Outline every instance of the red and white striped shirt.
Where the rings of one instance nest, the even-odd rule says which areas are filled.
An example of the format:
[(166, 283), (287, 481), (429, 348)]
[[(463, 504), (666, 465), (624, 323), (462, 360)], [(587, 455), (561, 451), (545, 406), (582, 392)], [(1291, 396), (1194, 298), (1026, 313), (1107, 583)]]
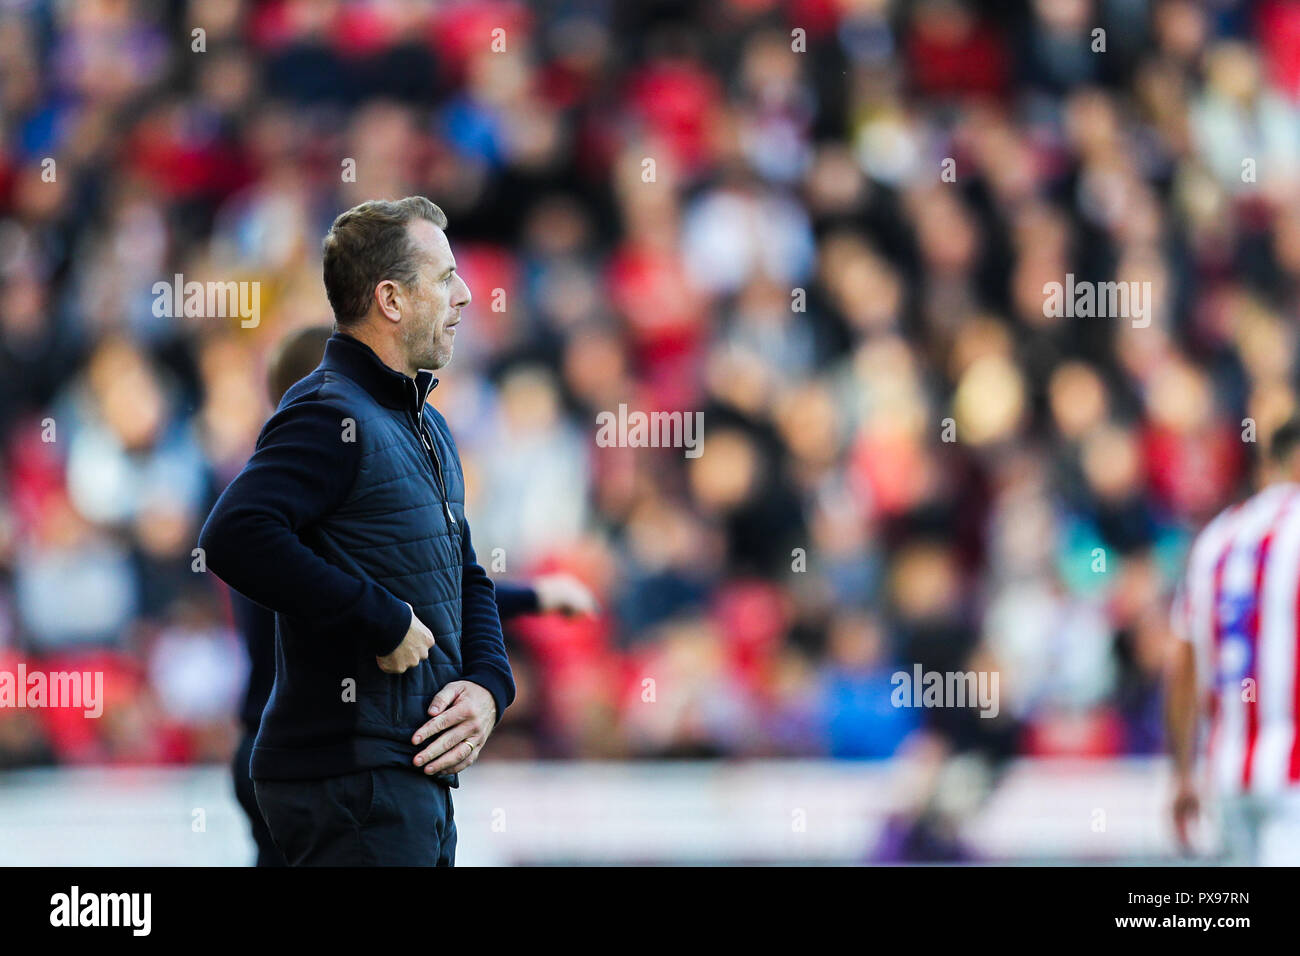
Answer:
[(1271, 794), (1300, 785), (1300, 733), (1296, 732), (1300, 708), (1300, 652), (1300, 484), (1282, 483), (1268, 486), (1249, 499), (1220, 513), (1195, 539), (1174, 603), (1173, 624), (1176, 635), (1193, 643), (1198, 681), (1209, 712), (1208, 772), (1219, 793)]

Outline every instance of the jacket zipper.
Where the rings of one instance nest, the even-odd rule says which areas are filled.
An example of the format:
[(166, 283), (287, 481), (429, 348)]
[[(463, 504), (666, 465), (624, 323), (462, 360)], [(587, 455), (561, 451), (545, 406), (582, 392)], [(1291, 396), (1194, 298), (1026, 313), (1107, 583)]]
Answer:
[[(435, 446), (424, 428), (423, 409), (417, 415), (411, 416), (408, 408), (407, 414), (427, 454), (431, 456), (444, 513), (449, 529), (455, 531), (458, 544), (460, 540), (459, 526), (451, 510), (440, 458)], [(402, 707), (402, 689), (406, 683), (404, 675), (397, 675), (397, 688), (393, 696), (392, 705), (394, 724), (400, 726)], [(418, 388), (415, 394), (418, 400)]]
[(441, 494), (444, 515), (448, 523), (449, 529), (455, 532), (459, 552), (461, 536), (459, 525), (451, 510), (440, 458), (435, 445), (430, 438), (424, 426), (423, 411), (422, 406), (419, 414), (413, 417), (413, 423), (423, 446), (428, 454), (432, 456), (433, 466), (436, 474), (437, 484)]
[(440, 458), (424, 427), (422, 409), (420, 414), (414, 418), (415, 429), (427, 453), (432, 456), (437, 483), (440, 492), (444, 515), (448, 523), (449, 530), (455, 530), (459, 538), (459, 526), (451, 511)]

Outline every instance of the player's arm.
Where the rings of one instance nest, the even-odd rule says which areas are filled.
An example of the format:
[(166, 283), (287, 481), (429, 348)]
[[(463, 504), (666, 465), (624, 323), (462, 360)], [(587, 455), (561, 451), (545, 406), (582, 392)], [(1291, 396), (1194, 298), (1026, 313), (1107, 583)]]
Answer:
[(539, 576), (526, 585), (494, 580), (496, 603), (501, 621), (523, 615), (541, 613), (555, 613), (567, 617), (597, 614), (600, 608), (592, 591), (579, 579), (568, 573), (556, 573)]
[(539, 594), (533, 586), (494, 580), (495, 600), (499, 616), (502, 621), (519, 616), (537, 613), (540, 609)]
[(1165, 719), (1168, 744), (1173, 762), (1175, 793), (1172, 809), (1173, 821), (1179, 842), (1186, 848), (1190, 846), (1189, 828), (1199, 809), (1194, 777), (1199, 704), (1195, 649), (1186, 631), (1185, 594), (1181, 593), (1175, 602), (1174, 625), (1174, 639), (1169, 642), (1169, 652), (1165, 672)]

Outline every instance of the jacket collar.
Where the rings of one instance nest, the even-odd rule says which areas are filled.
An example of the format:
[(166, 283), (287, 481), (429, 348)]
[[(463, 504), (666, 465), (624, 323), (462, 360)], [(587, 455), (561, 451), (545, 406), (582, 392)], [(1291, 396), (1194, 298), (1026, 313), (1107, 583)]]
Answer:
[(419, 419), (428, 395), (438, 383), (431, 370), (420, 369), (415, 380), (387, 366), (370, 347), (345, 333), (336, 331), (327, 342), (321, 367), (342, 374), (362, 387), (379, 402), (389, 408), (412, 411)]

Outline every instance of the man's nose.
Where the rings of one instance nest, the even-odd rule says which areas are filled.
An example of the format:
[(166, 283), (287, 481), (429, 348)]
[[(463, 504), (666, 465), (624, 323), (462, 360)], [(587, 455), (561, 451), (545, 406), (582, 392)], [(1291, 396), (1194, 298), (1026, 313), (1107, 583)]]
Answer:
[(463, 308), (469, 304), (473, 299), (467, 284), (464, 280), (457, 276), (458, 283), (459, 287), (457, 296), (453, 303), (458, 308)]

